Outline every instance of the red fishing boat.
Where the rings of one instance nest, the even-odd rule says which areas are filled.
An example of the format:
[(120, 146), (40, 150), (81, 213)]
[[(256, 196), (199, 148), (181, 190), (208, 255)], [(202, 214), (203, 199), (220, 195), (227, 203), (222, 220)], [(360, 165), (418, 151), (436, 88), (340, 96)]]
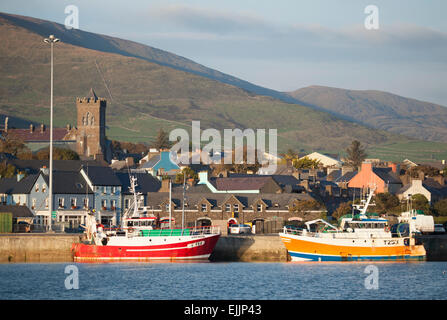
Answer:
[(121, 261), (182, 260), (205, 260), (209, 258), (220, 236), (220, 228), (215, 226), (183, 228), (170, 228), (172, 218), (169, 219), (169, 228), (158, 228), (157, 217), (148, 214), (144, 208), (137, 209), (137, 193), (135, 192), (136, 178), (132, 176), (130, 189), (134, 195), (134, 200), (132, 205), (125, 213), (121, 222), (121, 227), (116, 230), (105, 230), (101, 227), (97, 228), (96, 220), (93, 214), (88, 216), (85, 227), (87, 239), (86, 243), (74, 243), (72, 249), (74, 256), (74, 262)]

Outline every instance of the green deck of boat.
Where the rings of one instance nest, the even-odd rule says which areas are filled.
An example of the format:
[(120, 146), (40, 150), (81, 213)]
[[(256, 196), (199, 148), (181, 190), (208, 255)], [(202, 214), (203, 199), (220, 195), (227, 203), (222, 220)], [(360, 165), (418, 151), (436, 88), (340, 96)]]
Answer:
[[(181, 235), (185, 236), (189, 236), (190, 234), (190, 229), (159, 229), (155, 230), (141, 230), (140, 232), (140, 236), (146, 237), (163, 236), (181, 236)], [(182, 233), (183, 230), (183, 235)]]

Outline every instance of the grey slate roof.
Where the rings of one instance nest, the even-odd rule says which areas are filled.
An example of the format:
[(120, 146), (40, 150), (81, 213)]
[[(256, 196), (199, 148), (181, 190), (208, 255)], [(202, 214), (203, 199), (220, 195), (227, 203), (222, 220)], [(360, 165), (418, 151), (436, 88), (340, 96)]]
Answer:
[(34, 217), (33, 213), (31, 211), (27, 206), (9, 205), (0, 205), (0, 213), (12, 213), (13, 218), (19, 218)]
[[(136, 191), (144, 194), (150, 192), (157, 192), (161, 187), (161, 182), (156, 178), (149, 174), (145, 173), (133, 173), (131, 174), (137, 178), (137, 184)], [(122, 194), (132, 194), (129, 192), (130, 180), (128, 172), (114, 172), (120, 181), (122, 186)]]
[[(93, 192), (90, 188), (85, 180), (79, 172), (63, 171), (53, 171), (53, 194), (93, 194)], [(45, 182), (49, 185), (49, 175), (44, 175)]]
[(373, 167), (372, 169), (374, 173), (382, 179), (385, 183), (396, 184), (400, 184), (402, 183), (399, 177), (393, 172), (391, 168), (383, 168)]
[(0, 179), (0, 193), (11, 194), (28, 194), (31, 190), (37, 179), (40, 174), (34, 174), (26, 176), (19, 181), (17, 181), (17, 177)]
[(346, 173), (342, 176), (335, 180), (336, 183), (344, 182), (348, 182), (359, 172), (355, 171), (351, 171)]
[[(207, 194), (191, 193), (187, 192), (185, 196), (186, 200), (185, 203), (189, 205), (185, 209), (196, 209), (196, 207), (204, 198), (213, 205), (212, 210), (221, 209), (225, 202), (233, 196), (242, 203), (244, 209), (252, 209), (251, 206), (259, 199), (265, 202), (270, 210), (288, 210), (287, 206), (295, 200), (312, 200), (313, 198), (308, 194), (285, 193), (279, 194), (241, 194), (243, 193), (235, 194), (221, 194), (211, 193)], [(162, 193), (149, 193), (147, 199), (148, 205), (159, 210), (161, 203), (168, 203), (169, 199), (169, 193)], [(182, 207), (182, 193), (172, 193), (172, 200), (178, 209)], [(274, 206), (278, 203), (278, 207)]]
[[(53, 171), (79, 171), (82, 166), (109, 166), (105, 162), (93, 160), (53, 160)], [(33, 174), (40, 172), (40, 169), (45, 166), (49, 168), (49, 160), (25, 160), (15, 159), (13, 160), (7, 160), (7, 163), (14, 165), (19, 171), (24, 171)]]
[(86, 174), (89, 178), (93, 185), (98, 186), (121, 186), (121, 182), (118, 178), (113, 170), (109, 167), (90, 166), (86, 166), (82, 168)]

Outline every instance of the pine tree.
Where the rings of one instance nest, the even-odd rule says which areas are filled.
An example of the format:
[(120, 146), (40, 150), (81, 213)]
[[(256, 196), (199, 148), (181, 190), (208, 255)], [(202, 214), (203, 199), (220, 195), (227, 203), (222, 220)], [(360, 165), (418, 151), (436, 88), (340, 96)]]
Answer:
[(351, 146), (346, 149), (347, 155), (348, 153), (347, 159), (348, 165), (349, 165), (355, 168), (358, 168), (362, 163), (365, 159), (367, 155), (364, 148), (358, 140), (354, 140), (351, 144)]
[(171, 144), (169, 140), (169, 136), (161, 127), (160, 130), (159, 130), (155, 141), (153, 145), (154, 148), (159, 149), (167, 149), (171, 147)]

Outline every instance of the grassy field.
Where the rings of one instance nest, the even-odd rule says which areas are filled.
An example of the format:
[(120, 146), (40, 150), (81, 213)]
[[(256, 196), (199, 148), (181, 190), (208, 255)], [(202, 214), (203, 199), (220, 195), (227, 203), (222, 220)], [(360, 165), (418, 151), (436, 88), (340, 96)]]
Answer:
[[(230, 129), (278, 129), (278, 153), (290, 148), (300, 151), (342, 153), (354, 139), (360, 140), (368, 149), (369, 156), (383, 158), (387, 160), (444, 158), (447, 153), (447, 144), (417, 141), (401, 136), (365, 127), (304, 106), (286, 103), (266, 96), (259, 96), (233, 86), (186, 72), (159, 65), (145, 60), (73, 46), (62, 42), (58, 44), (55, 53), (55, 67), (54, 108), (55, 126), (64, 127), (68, 124), (75, 125), (76, 113), (75, 98), (85, 96), (93, 87), (99, 97), (107, 98), (107, 135), (109, 139), (136, 142), (151, 142), (161, 127), (168, 132), (175, 128), (190, 129), (192, 119), (201, 121), (201, 128)], [(49, 105), (50, 79), (49, 50), (39, 35), (5, 23), (0, 26), (0, 38), (2, 42), (0, 49), (0, 113), (35, 122), (49, 124)]]

